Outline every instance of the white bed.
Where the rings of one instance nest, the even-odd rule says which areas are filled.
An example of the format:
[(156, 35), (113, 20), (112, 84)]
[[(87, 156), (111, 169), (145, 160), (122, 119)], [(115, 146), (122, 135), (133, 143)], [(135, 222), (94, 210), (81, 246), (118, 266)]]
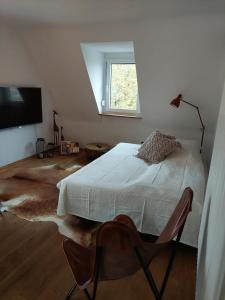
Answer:
[(205, 170), (199, 150), (194, 141), (182, 140), (182, 150), (177, 151), (170, 155), (167, 159), (160, 163), (149, 166), (142, 160), (134, 157), (140, 145), (134, 144), (120, 143), (107, 153), (78, 171), (59, 182), (58, 187), (60, 190), (57, 212), (58, 215), (72, 214), (89, 219), (102, 222), (113, 219), (117, 214), (127, 214), (133, 219), (140, 232), (159, 235), (172, 213), (185, 187), (190, 186), (194, 192), (192, 211), (188, 218), (182, 237), (182, 242), (192, 246), (197, 247), (197, 241), (203, 204), (206, 180)]

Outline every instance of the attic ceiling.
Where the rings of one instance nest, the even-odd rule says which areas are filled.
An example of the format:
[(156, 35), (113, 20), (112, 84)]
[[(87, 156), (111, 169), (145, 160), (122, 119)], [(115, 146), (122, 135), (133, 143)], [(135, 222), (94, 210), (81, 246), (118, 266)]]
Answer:
[(137, 20), (161, 15), (166, 16), (182, 15), (220, 12), (225, 10), (225, 2), (221, 0), (165, 0), (108, 0), (25, 0), (0, 0), (0, 18), (4, 21), (13, 21), (22, 23), (57, 24), (85, 24)]

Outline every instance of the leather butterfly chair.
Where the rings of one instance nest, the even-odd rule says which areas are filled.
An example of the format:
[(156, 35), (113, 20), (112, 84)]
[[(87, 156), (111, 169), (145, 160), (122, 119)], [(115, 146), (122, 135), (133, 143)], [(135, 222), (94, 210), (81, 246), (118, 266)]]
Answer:
[[(102, 224), (97, 231), (96, 240), (95, 245), (86, 248), (76, 243), (69, 239), (64, 239), (63, 244), (64, 250), (75, 278), (76, 284), (69, 292), (66, 298), (68, 300), (75, 289), (78, 287), (83, 290), (89, 300), (95, 300), (98, 281), (113, 280), (122, 278), (133, 274), (142, 268), (146, 278), (154, 295), (156, 300), (160, 300), (162, 298), (174, 260), (177, 246), (181, 237), (187, 216), (191, 210), (193, 195), (191, 188), (186, 188), (179, 202), (165, 228), (154, 243), (142, 240), (132, 220), (127, 215), (119, 215), (114, 220)], [(170, 246), (171, 252), (166, 271), (160, 288), (158, 288), (149, 268), (151, 262), (162, 250)], [(86, 287), (93, 282), (93, 292), (91, 296)]]

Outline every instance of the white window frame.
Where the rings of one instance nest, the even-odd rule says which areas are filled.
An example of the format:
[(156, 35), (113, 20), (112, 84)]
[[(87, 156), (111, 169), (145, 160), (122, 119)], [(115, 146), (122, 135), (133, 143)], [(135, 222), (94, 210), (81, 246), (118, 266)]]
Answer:
[(115, 63), (116, 64), (136, 64), (133, 53), (108, 53), (106, 54), (105, 55), (105, 65), (104, 86), (104, 92), (103, 90), (104, 99), (102, 102), (102, 109), (103, 113), (107, 113), (112, 114), (134, 116), (140, 116), (140, 112), (139, 95), (137, 96), (136, 109), (137, 110), (121, 109), (114, 109), (110, 107), (110, 96), (111, 74), (111, 64)]

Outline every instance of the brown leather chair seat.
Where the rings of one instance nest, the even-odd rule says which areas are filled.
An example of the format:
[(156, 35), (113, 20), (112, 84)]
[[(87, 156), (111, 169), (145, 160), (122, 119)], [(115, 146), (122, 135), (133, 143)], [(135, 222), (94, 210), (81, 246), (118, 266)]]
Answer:
[[(69, 292), (66, 299), (69, 299), (76, 286), (83, 290), (89, 300), (95, 299), (96, 295), (98, 281), (113, 280), (122, 278), (133, 274), (142, 268), (145, 274), (147, 280), (157, 300), (163, 299), (162, 298), (173, 263), (176, 251), (176, 247), (179, 242), (188, 215), (191, 210), (191, 206), (193, 197), (193, 192), (190, 188), (186, 188), (179, 202), (165, 228), (155, 242), (150, 242), (142, 239), (133, 222), (127, 215), (119, 215), (112, 221), (103, 223), (96, 231), (96, 240), (88, 247), (84, 247), (76, 243), (69, 239), (64, 239), (63, 244), (64, 250), (69, 264), (73, 272), (76, 284)], [(158, 288), (152, 275), (148, 267), (153, 259), (166, 247), (171, 247), (171, 253), (162, 284), (160, 288)], [(93, 282), (93, 292), (91, 296), (87, 289), (88, 285)]]

